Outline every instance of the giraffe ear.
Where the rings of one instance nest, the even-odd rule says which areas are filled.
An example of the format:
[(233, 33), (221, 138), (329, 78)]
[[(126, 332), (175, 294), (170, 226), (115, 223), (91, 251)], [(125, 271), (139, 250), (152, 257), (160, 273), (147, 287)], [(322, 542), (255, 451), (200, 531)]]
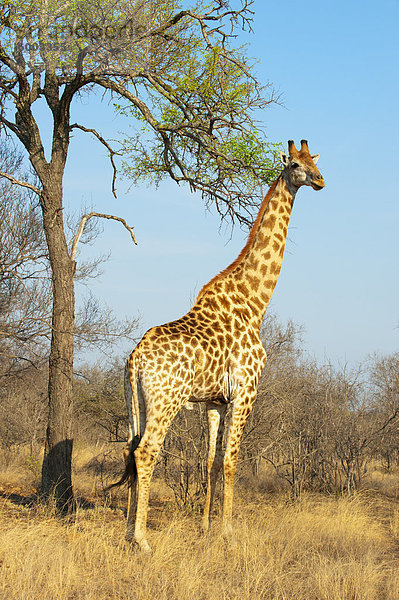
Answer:
[(312, 155), (311, 157), (314, 163), (316, 164), (319, 159), (320, 155), (318, 154), (314, 154), (316, 155)]
[(284, 166), (288, 166), (288, 158), (286, 154), (284, 152), (280, 151), (280, 157), (282, 162)]

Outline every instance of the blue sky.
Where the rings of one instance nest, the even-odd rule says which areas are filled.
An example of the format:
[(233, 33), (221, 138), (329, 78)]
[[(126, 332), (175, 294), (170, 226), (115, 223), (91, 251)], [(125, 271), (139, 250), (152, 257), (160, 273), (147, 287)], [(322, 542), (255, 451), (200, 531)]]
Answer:
[[(270, 307), (284, 321), (291, 319), (304, 326), (307, 351), (319, 361), (355, 364), (374, 351), (387, 354), (398, 350), (399, 330), (398, 224), (399, 220), (397, 144), (398, 134), (398, 40), (399, 4), (397, 0), (383, 0), (377, 4), (368, 1), (302, 2), (271, 3), (256, 0), (253, 33), (242, 37), (249, 45), (248, 53), (258, 61), (256, 69), (260, 80), (273, 82), (282, 95), (284, 106), (272, 106), (259, 115), (271, 141), (308, 139), (311, 152), (322, 155), (318, 165), (326, 180), (326, 188), (318, 193), (304, 187), (298, 193), (290, 225), (283, 267)], [(92, 249), (82, 248), (81, 256), (112, 251), (111, 259), (105, 264), (103, 276), (90, 284), (92, 292), (121, 316), (142, 315), (142, 333), (150, 326), (177, 318), (188, 310), (202, 285), (235, 258), (245, 242), (246, 232), (221, 228), (218, 215), (205, 211), (200, 198), (168, 181), (158, 188), (128, 188), (127, 182), (120, 182), (118, 200), (113, 199), (110, 188), (112, 174), (104, 149), (86, 134), (75, 132), (65, 178), (66, 207), (78, 211), (81, 204), (124, 217), (135, 229), (140, 246), (134, 247), (129, 235), (119, 224), (108, 222)], [(88, 127), (94, 127), (111, 139), (126, 126), (105, 103), (100, 106), (92, 95), (73, 107), (73, 118)], [(87, 292), (78, 285), (78, 297)]]

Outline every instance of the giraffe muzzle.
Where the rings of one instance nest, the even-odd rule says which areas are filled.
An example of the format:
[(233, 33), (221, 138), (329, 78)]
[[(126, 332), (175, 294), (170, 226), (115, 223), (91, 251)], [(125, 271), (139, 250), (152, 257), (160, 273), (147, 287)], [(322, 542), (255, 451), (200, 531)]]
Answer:
[(312, 188), (317, 191), (322, 189), (325, 187), (325, 183), (323, 178), (321, 177), (314, 180), (312, 180), (311, 183)]

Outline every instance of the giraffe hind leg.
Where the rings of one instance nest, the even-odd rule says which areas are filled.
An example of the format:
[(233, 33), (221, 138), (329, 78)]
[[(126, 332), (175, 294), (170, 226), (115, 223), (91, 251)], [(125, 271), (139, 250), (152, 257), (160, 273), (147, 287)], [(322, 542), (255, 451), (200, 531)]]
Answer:
[(126, 467), (124, 473), (128, 472), (128, 493), (127, 516), (127, 520), (126, 541), (131, 542), (134, 535), (134, 523), (136, 514), (137, 498), (137, 467), (134, 453), (139, 444), (141, 437), (136, 435), (125, 448), (123, 453)]
[(222, 533), (229, 541), (232, 537), (232, 519), (233, 497), (234, 480), (237, 466), (238, 455), (240, 444), (246, 423), (256, 397), (256, 387), (249, 386), (245, 388), (238, 389), (237, 396), (233, 401), (233, 407), (232, 414), (228, 430), (224, 460), (224, 497), (223, 502)]
[[(153, 472), (157, 458), (162, 447), (166, 434), (173, 419), (188, 399), (188, 395), (180, 395), (174, 394), (173, 402), (164, 398), (162, 415), (153, 415), (150, 409), (147, 414), (146, 427), (139, 444), (134, 452), (134, 456), (137, 472), (137, 502), (135, 519), (134, 534), (132, 541), (137, 544), (140, 549), (145, 552), (150, 552), (151, 550), (146, 538), (147, 518), (150, 486)], [(131, 530), (128, 529), (127, 535), (131, 534)]]
[(207, 490), (202, 521), (202, 530), (205, 534), (210, 529), (211, 514), (215, 491), (217, 478), (223, 462), (223, 435), (224, 431), (225, 417), (227, 406), (226, 404), (216, 406), (212, 404), (207, 405), (208, 429), (208, 452), (207, 475)]

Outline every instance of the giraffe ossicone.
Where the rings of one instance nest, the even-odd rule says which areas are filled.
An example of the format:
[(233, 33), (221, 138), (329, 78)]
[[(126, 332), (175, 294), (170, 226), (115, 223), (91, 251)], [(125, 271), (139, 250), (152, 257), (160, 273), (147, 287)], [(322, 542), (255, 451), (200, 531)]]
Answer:
[[(324, 181), (316, 165), (319, 155), (310, 155), (306, 139), (302, 141), (299, 151), (291, 139), (288, 143), (288, 155), (282, 153), (283, 171), (269, 189), (250, 232), (247, 243), (235, 261), (202, 288), (192, 309), (178, 320), (150, 329), (132, 352), (127, 362), (125, 372), (125, 395), (129, 417), (130, 433), (125, 453), (125, 473), (116, 485), (128, 480), (129, 486), (127, 538), (145, 551), (151, 550), (146, 538), (146, 529), (150, 484), (156, 460), (171, 422), (180, 409), (188, 402), (206, 402), (209, 442), (207, 492), (202, 520), (202, 530), (208, 531), (217, 477), (222, 466), (224, 470), (224, 482), (222, 528), (225, 535), (230, 535), (233, 503), (233, 487), (239, 448), (245, 425), (256, 397), (257, 385), (266, 360), (266, 354), (260, 339), (260, 326), (280, 272), (293, 202), (297, 191), (304, 184), (319, 190), (324, 187)], [(225, 418), (228, 405), (231, 411), (228, 427), (225, 433)]]

